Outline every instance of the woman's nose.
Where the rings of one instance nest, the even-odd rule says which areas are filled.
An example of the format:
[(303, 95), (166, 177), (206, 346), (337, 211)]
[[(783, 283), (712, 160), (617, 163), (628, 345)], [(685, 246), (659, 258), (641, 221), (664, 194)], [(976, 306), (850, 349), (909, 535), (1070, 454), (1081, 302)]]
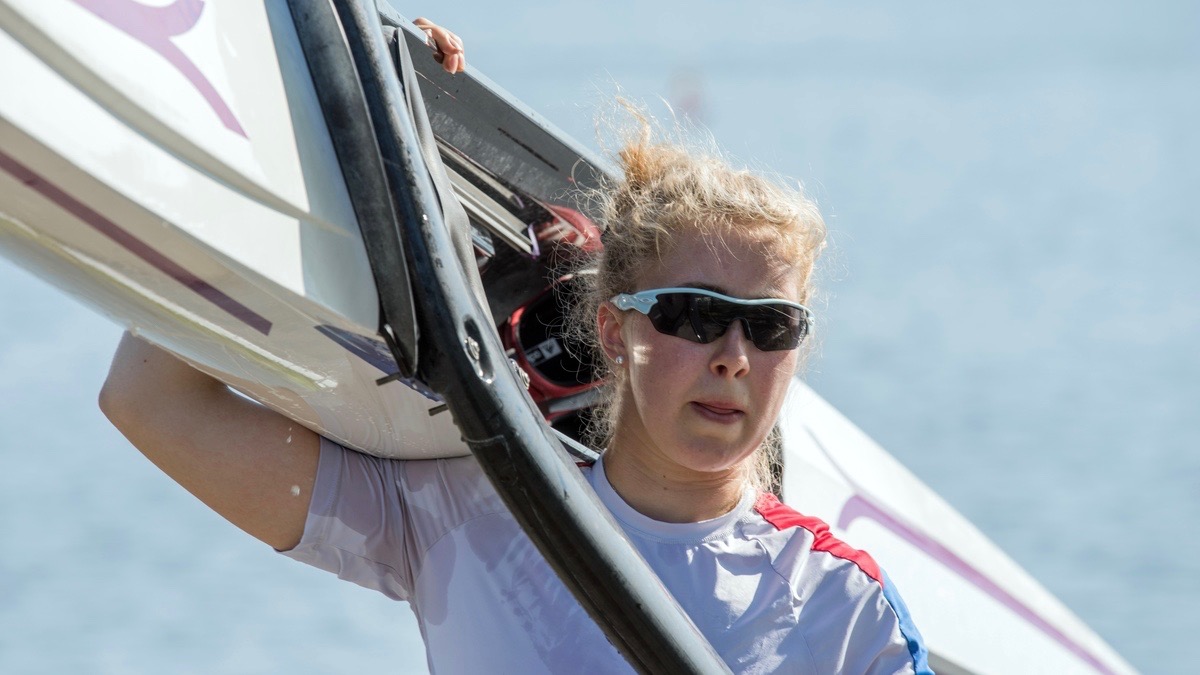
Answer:
[(716, 342), (718, 349), (714, 355), (711, 364), (713, 372), (720, 377), (741, 377), (749, 372), (748, 350), (752, 348), (744, 320), (739, 319), (732, 322)]

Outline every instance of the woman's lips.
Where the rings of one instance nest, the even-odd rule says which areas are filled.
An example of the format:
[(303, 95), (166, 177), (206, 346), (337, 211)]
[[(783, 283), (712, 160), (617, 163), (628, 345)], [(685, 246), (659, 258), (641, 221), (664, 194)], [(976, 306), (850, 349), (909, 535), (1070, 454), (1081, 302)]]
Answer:
[(694, 401), (689, 404), (695, 412), (702, 417), (715, 422), (728, 424), (733, 423), (739, 420), (745, 415), (744, 411), (723, 402), (706, 402)]

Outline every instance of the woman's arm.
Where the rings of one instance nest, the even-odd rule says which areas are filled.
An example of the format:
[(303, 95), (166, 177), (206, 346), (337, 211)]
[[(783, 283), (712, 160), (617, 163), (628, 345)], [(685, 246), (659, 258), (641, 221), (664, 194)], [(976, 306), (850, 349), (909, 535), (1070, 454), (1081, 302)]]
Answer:
[(301, 541), (319, 458), (319, 435), (275, 412), (235, 394), (223, 384), (164, 351), (128, 333), (122, 338), (100, 396), (100, 407), (113, 424), (156, 466), (219, 514), (249, 534), (278, 549), (290, 549)]

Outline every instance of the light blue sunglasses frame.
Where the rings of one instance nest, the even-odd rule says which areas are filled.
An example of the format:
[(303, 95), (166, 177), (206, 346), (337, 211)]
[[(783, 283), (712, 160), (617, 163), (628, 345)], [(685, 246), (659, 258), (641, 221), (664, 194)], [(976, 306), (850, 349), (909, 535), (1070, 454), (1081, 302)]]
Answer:
[(659, 295), (673, 293), (691, 293), (715, 298), (736, 304), (747, 306), (756, 306), (776, 304), (781, 304), (799, 309), (803, 312), (807, 322), (811, 325), (813, 318), (813, 312), (804, 305), (783, 299), (745, 299), (728, 296), (717, 292), (695, 287), (670, 287), (668, 288), (650, 289), (630, 294), (626, 293), (617, 294), (609, 300), (620, 310), (635, 310), (647, 316), (656, 303)]
[[(649, 317), (660, 295), (673, 294), (683, 294), (696, 295), (714, 298), (730, 304), (748, 307), (779, 305), (800, 310), (803, 328), (796, 343), (786, 347), (774, 347), (765, 342), (761, 344), (749, 331), (750, 324), (744, 323), (747, 335), (760, 350), (771, 351), (778, 349), (793, 349), (798, 346), (805, 336), (811, 332), (813, 321), (813, 312), (803, 305), (785, 299), (745, 299), (732, 297), (717, 292), (695, 287), (672, 287), (646, 290), (634, 293), (622, 293), (614, 296), (609, 300), (621, 311), (633, 310)], [(692, 326), (698, 337), (694, 340), (682, 334), (669, 332), (659, 327), (656, 321), (655, 328), (661, 332), (704, 344), (705, 340), (699, 337), (699, 327)], [(741, 317), (743, 322), (749, 319)]]

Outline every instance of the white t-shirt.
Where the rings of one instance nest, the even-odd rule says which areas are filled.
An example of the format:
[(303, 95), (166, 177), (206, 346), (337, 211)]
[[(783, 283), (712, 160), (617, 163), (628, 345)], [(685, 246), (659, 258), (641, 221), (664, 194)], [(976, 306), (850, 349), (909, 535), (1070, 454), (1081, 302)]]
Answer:
[[(426, 644), (431, 673), (621, 673), (633, 671), (550, 568), (516, 522), (473, 458), (421, 461), (387, 460), (349, 451), (325, 439), (303, 539), (286, 555), (413, 605)], [(834, 539), (820, 520), (804, 517), (767, 495), (748, 493), (731, 513), (700, 523), (672, 524), (651, 520), (626, 504), (607, 482), (601, 461), (584, 470), (590, 483), (644, 558), (735, 673), (926, 673), (925, 648), (898, 595), (870, 557)]]

